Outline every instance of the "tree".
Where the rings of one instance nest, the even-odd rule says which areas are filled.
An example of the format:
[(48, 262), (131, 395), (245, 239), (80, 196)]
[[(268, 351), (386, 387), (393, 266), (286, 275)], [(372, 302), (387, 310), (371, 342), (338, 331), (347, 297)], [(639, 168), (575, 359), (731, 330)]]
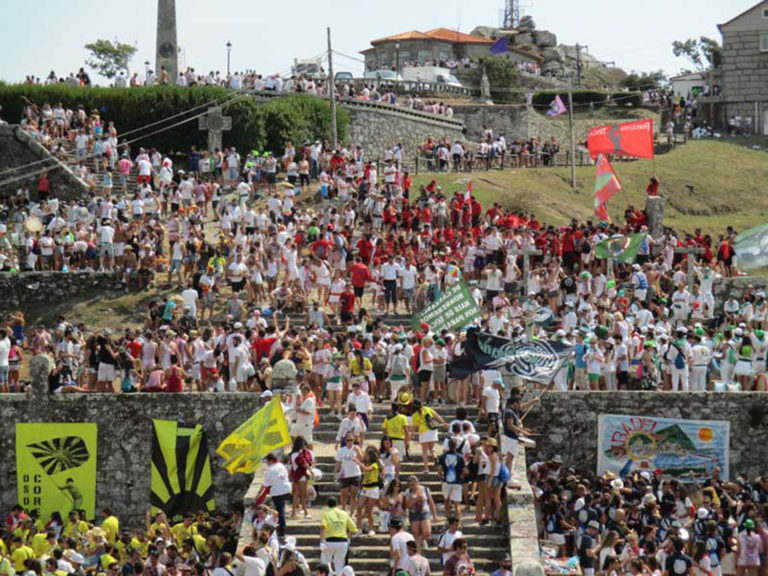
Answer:
[(479, 87), (484, 69), (489, 81), (492, 99), (500, 101), (510, 101), (514, 94), (509, 90), (517, 84), (517, 72), (516, 67), (510, 59), (502, 55), (493, 55), (478, 57), (477, 66), (473, 71), (471, 79), (473, 84)]
[(722, 62), (722, 50), (717, 41), (703, 36), (698, 39), (692, 38), (682, 41), (673, 41), (673, 52), (676, 57), (683, 57), (689, 60), (696, 67), (696, 71), (700, 72), (712, 68), (718, 68)]
[(131, 59), (137, 51), (136, 47), (130, 44), (120, 43), (117, 39), (113, 42), (103, 39), (99, 39), (94, 42), (85, 45), (85, 48), (91, 52), (91, 57), (86, 61), (86, 65), (95, 70), (101, 75), (109, 79), (113, 78), (122, 70), (128, 71), (128, 65)]
[(646, 73), (642, 72), (633, 71), (622, 80), (622, 85), (631, 91), (645, 91), (659, 88), (662, 82), (668, 79), (662, 70), (659, 70)]

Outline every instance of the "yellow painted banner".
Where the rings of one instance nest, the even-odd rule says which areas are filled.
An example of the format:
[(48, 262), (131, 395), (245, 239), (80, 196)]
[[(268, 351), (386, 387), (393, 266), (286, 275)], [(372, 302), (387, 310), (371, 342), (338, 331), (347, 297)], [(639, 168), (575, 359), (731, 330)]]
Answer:
[(59, 511), (64, 519), (73, 510), (85, 510), (87, 519), (95, 518), (97, 458), (97, 425), (93, 423), (16, 423), (16, 452), (18, 501), (26, 511), (37, 510), (41, 519), (46, 520), (52, 512)]
[(153, 429), (151, 477), (151, 506), (154, 514), (162, 510), (171, 522), (181, 522), (187, 515), (201, 511), (211, 512), (215, 509), (214, 491), (208, 445), (204, 429), (201, 425), (188, 426), (174, 421), (153, 420)]
[(231, 475), (237, 472), (246, 473), (253, 473), (267, 454), (290, 443), (290, 437), (288, 425), (280, 402), (280, 398), (277, 394), (272, 400), (232, 432), (217, 448), (216, 453), (224, 458), (223, 466)]

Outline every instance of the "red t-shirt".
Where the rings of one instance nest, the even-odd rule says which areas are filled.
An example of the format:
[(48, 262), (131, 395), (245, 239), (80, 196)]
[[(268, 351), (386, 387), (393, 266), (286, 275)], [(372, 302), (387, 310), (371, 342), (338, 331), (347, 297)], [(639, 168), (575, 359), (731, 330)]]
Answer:
[(275, 337), (266, 337), (262, 338), (258, 337), (253, 340), (251, 347), (256, 354), (256, 362), (258, 362), (264, 357), (268, 357), (272, 346), (277, 338)]
[(355, 296), (353, 292), (344, 291), (340, 296), (340, 307), (342, 312), (353, 312), (354, 310)]
[(349, 270), (351, 275), (351, 282), (352, 286), (357, 287), (364, 287), (366, 282), (370, 279), (370, 273), (367, 266), (362, 263), (356, 263), (351, 266)]

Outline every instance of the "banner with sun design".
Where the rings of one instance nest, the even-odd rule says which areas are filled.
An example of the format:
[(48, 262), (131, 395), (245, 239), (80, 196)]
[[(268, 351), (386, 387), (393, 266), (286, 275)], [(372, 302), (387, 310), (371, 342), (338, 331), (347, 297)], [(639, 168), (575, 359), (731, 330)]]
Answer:
[(698, 481), (711, 477), (715, 467), (720, 467), (720, 477), (726, 481), (729, 476), (729, 445), (730, 425), (729, 421), (706, 421), (658, 418), (645, 416), (601, 414), (598, 419), (598, 475), (610, 472), (621, 478), (645, 470), (675, 477), (684, 482)]
[(171, 523), (182, 521), (186, 515), (200, 511), (213, 511), (215, 507), (211, 465), (206, 435), (201, 425), (189, 426), (172, 421), (154, 420), (153, 425), (151, 480), (151, 502), (153, 515), (163, 510)]
[(40, 518), (47, 519), (53, 511), (59, 511), (64, 519), (73, 510), (85, 510), (88, 519), (95, 518), (97, 454), (97, 425), (93, 423), (16, 423), (16, 454), (18, 501), (26, 511), (37, 510)]

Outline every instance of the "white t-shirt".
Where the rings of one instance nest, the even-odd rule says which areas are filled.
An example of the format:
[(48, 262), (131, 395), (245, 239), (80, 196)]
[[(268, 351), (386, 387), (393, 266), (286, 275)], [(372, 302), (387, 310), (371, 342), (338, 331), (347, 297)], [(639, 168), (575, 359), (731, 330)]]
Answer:
[(414, 540), (414, 538), (410, 533), (403, 531), (404, 532), (399, 532), (392, 537), (391, 542), (393, 552), (397, 549), (400, 553), (400, 558), (396, 569), (401, 569), (405, 570), (410, 558), (407, 553), (407, 543)]
[(263, 576), (266, 572), (266, 566), (263, 560), (259, 558), (253, 557), (244, 556), (243, 558), (245, 570), (244, 571), (244, 576)]
[(303, 428), (311, 430), (314, 426), (314, 417), (316, 404), (313, 395), (303, 400), (300, 406), (300, 410), (307, 413), (296, 412), (296, 425)]
[(413, 266), (409, 266), (402, 269), (401, 268), (398, 274), (402, 279), (402, 289), (414, 289), (417, 275), (419, 271)]
[(292, 490), (286, 467), (282, 463), (278, 462), (269, 466), (268, 467), (264, 475), (263, 485), (270, 488), (270, 496), (278, 496), (288, 494), (290, 494)]
[(354, 462), (353, 458), (356, 457), (357, 453), (355, 449), (343, 446), (336, 452), (335, 461), (341, 463), (340, 471), (342, 478), (352, 478), (361, 476), (362, 472), (358, 464)]
[(181, 294), (182, 299), (184, 307), (189, 307), (194, 315), (196, 313), (197, 291), (192, 288), (186, 288)]
[(0, 342), (0, 367), (9, 367), (10, 338), (4, 337)]
[(482, 393), (484, 400), (486, 412), (490, 414), (495, 413), (499, 413), (500, 402), (500, 398), (499, 391), (495, 387), (491, 386), (484, 389)]

